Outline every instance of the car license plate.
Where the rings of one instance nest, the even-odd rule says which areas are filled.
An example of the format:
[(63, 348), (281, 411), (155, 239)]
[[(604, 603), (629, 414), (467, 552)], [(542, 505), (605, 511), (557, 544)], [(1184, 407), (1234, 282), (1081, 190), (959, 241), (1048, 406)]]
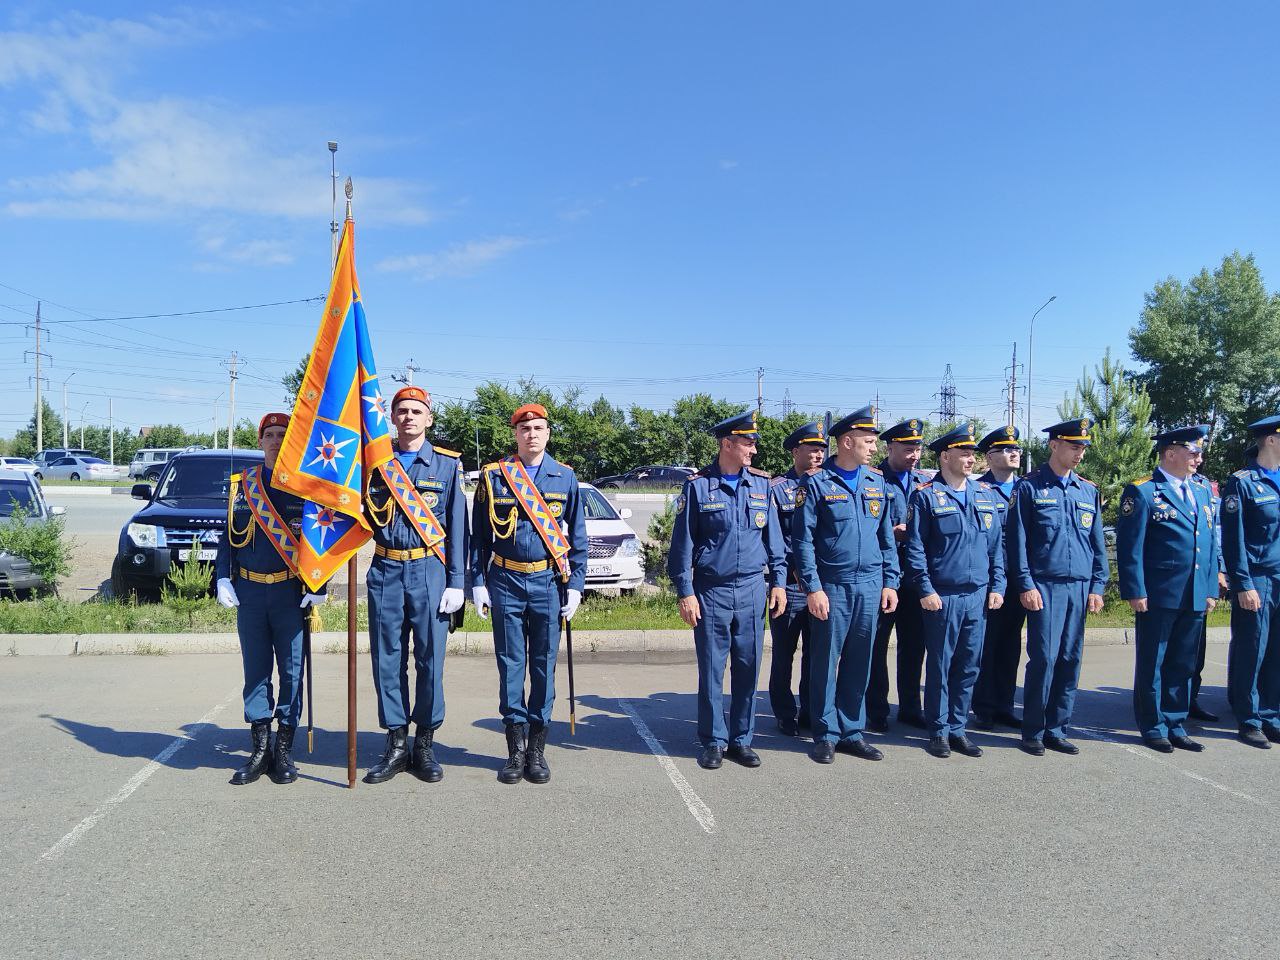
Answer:
[(594, 576), (610, 576), (614, 573), (611, 564), (589, 564), (589, 573)]
[[(200, 549), (196, 558), (199, 561), (213, 561), (216, 557), (216, 549)], [(185, 561), (191, 559), (191, 550), (184, 549), (178, 551), (178, 560)]]

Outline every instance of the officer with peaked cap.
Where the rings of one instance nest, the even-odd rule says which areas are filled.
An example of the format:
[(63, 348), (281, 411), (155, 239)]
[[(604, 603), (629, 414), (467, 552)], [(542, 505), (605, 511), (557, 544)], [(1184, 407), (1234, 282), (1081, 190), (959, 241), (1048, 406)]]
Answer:
[(866, 720), (865, 699), (878, 616), (895, 610), (900, 572), (883, 474), (870, 465), (876, 451), (877, 435), (874, 407), (865, 407), (845, 417), (830, 428), (837, 450), (824, 466), (805, 479), (798, 494), (793, 526), (794, 551), (811, 618), (810, 713), (814, 744), (811, 755), (817, 763), (832, 764), (836, 750), (869, 760), (881, 760), (883, 753), (863, 739)]
[[(585, 583), (588, 543), (578, 481), (574, 471), (545, 452), (552, 428), (545, 407), (532, 402), (517, 408), (511, 419), (517, 454), (481, 468), (472, 513), (472, 561), (473, 601), (482, 618), (492, 606), (495, 651), (500, 681), (500, 709), (508, 747), (508, 759), (497, 778), (505, 784), (549, 782), (550, 770), (545, 755), (546, 736), (553, 712), (555, 668), (563, 620), (571, 620), (578, 609)], [(528, 700), (524, 694), (528, 674)]]
[[(1220, 600), (1229, 597), (1228, 579), (1222, 553), (1221, 518), (1221, 486), (1199, 471), (1204, 461), (1206, 444), (1202, 444), (1200, 452), (1194, 458), (1192, 479), (1209, 490), (1217, 526), (1216, 533), (1219, 549), (1219, 561), (1218, 580)], [(1201, 630), (1192, 682), (1188, 719), (1211, 723), (1219, 721), (1220, 717), (1205, 708), (1200, 702), (1199, 698), (1203, 685), (1203, 673), (1208, 653), (1207, 616)]]
[(1211, 493), (1192, 479), (1195, 459), (1209, 427), (1201, 425), (1165, 431), (1154, 438), (1159, 454), (1159, 467), (1150, 475), (1131, 482), (1122, 492), (1117, 529), (1117, 562), (1121, 594), (1135, 613), (1135, 653), (1134, 708), (1138, 729), (1146, 745), (1159, 752), (1170, 753), (1176, 748), (1199, 752), (1204, 746), (1188, 737), (1184, 725), (1189, 712), (1191, 684), (1202, 623), (1218, 599), (1218, 550)]
[[(771, 705), (780, 730), (786, 735), (797, 736), (800, 728), (809, 726), (808, 674), (811, 657), (810, 626), (805, 592), (801, 589), (795, 568), (791, 532), (792, 516), (796, 507), (796, 495), (803, 479), (822, 466), (827, 450), (827, 439), (821, 423), (815, 421), (798, 428), (784, 440), (783, 447), (792, 455), (793, 465), (786, 473), (771, 480), (770, 489), (778, 516), (787, 562), (787, 606), (784, 612), (769, 618), (772, 652), (768, 689)], [(798, 702), (792, 688), (792, 677), (795, 651), (802, 644)]]
[[(781, 616), (786, 608), (786, 552), (767, 472), (750, 467), (758, 439), (755, 411), (728, 418), (712, 428), (719, 445), (716, 459), (686, 481), (677, 502), (667, 569), (678, 596), (681, 618), (693, 628), (698, 668), (698, 738), (702, 748), (697, 761), (703, 769), (719, 769), (725, 756), (745, 767), (759, 767), (761, 760), (751, 746), (754, 730), (754, 705), (763, 641), (763, 620), (767, 600), (770, 616)], [(731, 666), (731, 703), (727, 725), (723, 708), (723, 684), (726, 660)]]
[(1071, 756), (1080, 751), (1065, 735), (1073, 711), (1080, 670), (1086, 613), (1102, 610), (1103, 592), (1110, 575), (1102, 526), (1102, 501), (1097, 486), (1075, 473), (1091, 442), (1089, 418), (1078, 418), (1043, 428), (1048, 435), (1049, 460), (1015, 484), (1006, 527), (1006, 573), (1010, 586), (1027, 612), (1027, 664), (1024, 686), (1024, 710), (1021, 749), (1034, 756), (1042, 756), (1046, 748)]
[(980, 757), (983, 751), (965, 735), (973, 687), (980, 667), (987, 610), (1001, 607), (1004, 591), (1004, 567), (1002, 531), (996, 497), (985, 482), (969, 480), (975, 460), (976, 444), (971, 425), (964, 424), (938, 437), (928, 445), (938, 455), (939, 471), (931, 482), (912, 493), (908, 511), (907, 563), (903, 576), (920, 598), (927, 656), (924, 713), (931, 737), (928, 752), (944, 759), (954, 750), (970, 757)]
[[(925, 654), (919, 597), (904, 583), (899, 590), (896, 610), (879, 616), (866, 697), (867, 727), (869, 731), (882, 733), (888, 730), (889, 704), (888, 654), (890, 633), (896, 634), (896, 675), (899, 722), (923, 729), (925, 724), (921, 711), (920, 687)], [(916, 469), (921, 457), (923, 441), (923, 420), (911, 418), (886, 429), (879, 436), (886, 444), (886, 457), (877, 465), (883, 476), (888, 500), (887, 507), (898, 552), (899, 568), (904, 564), (907, 535), (906, 514), (910, 495), (929, 480), (928, 475)]]
[[(230, 782), (235, 785), (251, 784), (267, 772), (273, 782), (287, 785), (298, 778), (291, 755), (293, 739), (300, 718), (302, 698), (303, 621), (309, 607), (324, 601), (324, 592), (309, 594), (297, 576), (297, 544), (302, 528), (303, 501), (295, 495), (271, 487), (271, 479), (289, 422), (289, 414), (269, 413), (260, 420), (258, 434), (265, 461), (231, 477), (226, 534), (219, 541), (215, 559), (216, 597), (221, 606), (236, 609), (244, 675), (243, 699), (245, 721), (251, 725), (252, 748), (248, 761), (236, 770)], [(279, 681), (279, 697), (273, 697), (272, 674), (273, 660)], [(279, 724), (273, 745), (270, 738), (273, 713)]]
[[(1007, 589), (1004, 601), (998, 608), (988, 610), (981, 667), (973, 698), (974, 728), (988, 731), (999, 723), (1020, 730), (1022, 721), (1014, 714), (1014, 700), (1023, 645), (1022, 633), (1027, 614), (1013, 590)], [(979, 479), (987, 484), (998, 508), (1000, 521), (1004, 526), (1021, 462), (1022, 447), (1017, 426), (1008, 425), (989, 432), (978, 444), (978, 451), (985, 456), (989, 470)]]
[[(434, 733), (444, 720), (443, 669), (450, 617), (464, 605), (464, 582), (467, 560), (466, 500), (461, 487), (460, 453), (426, 443), (426, 431), (434, 424), (430, 395), (420, 387), (409, 385), (396, 392), (391, 403), (391, 419), (396, 428), (395, 460), (387, 466), (393, 480), (390, 486), (379, 471), (370, 480), (367, 501), (374, 528), (375, 549), (367, 580), (371, 653), (380, 725), (388, 732), (384, 756), (365, 774), (365, 783), (383, 783), (407, 768), (425, 782), (438, 782), (444, 774), (433, 753)], [(416, 678), (410, 710), (408, 667), (411, 633)], [(410, 719), (418, 725), (410, 758), (406, 738)]]
[(1257, 442), (1246, 467), (1230, 476), (1223, 492), (1222, 515), (1222, 547), (1232, 600), (1231, 637), (1228, 660), (1228, 698), (1237, 722), (1239, 739), (1252, 746), (1268, 749), (1272, 743), (1280, 743), (1280, 535), (1280, 414), (1254, 421), (1249, 427)]

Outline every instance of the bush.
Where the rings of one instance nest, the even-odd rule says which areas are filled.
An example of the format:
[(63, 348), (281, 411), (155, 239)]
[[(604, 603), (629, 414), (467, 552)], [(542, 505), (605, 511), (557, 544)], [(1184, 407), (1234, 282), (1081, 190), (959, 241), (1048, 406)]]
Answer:
[(646, 576), (660, 586), (669, 587), (670, 581), (667, 570), (667, 563), (675, 517), (675, 503), (669, 500), (664, 511), (656, 514), (651, 518), (647, 531), (647, 539), (643, 545)]
[(189, 562), (171, 570), (162, 589), (162, 603), (177, 613), (187, 617), (189, 628), (194, 628), (195, 614), (215, 603), (209, 594), (213, 573), (212, 565), (206, 562)]
[(0, 523), (0, 550), (27, 560), (52, 591), (56, 592), (57, 582), (70, 572), (69, 558), (71, 545), (65, 535), (65, 516), (53, 516), (46, 518), (33, 517), (29, 511), (16, 503), (11, 515)]

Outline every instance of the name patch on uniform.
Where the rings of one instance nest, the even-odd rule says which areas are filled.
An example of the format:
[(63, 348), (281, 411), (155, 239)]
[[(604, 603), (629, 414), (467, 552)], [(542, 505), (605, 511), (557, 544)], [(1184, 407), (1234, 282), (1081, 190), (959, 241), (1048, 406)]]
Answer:
[(1036, 504), (1043, 505), (1057, 505), (1059, 501), (1053, 498), (1047, 498), (1037, 497), (1032, 501)]
[(722, 510), (726, 508), (727, 504), (722, 501), (708, 501), (699, 503), (700, 511), (705, 512), (710, 512)]
[(824, 495), (824, 499), (828, 502), (848, 501), (849, 497), (848, 493), (836, 493), (832, 494), (830, 493)]
[(953, 504), (944, 506), (940, 505), (934, 507), (933, 513), (936, 516), (951, 514), (959, 512), (959, 508)]
[(543, 492), (543, 498), (549, 502), (555, 500), (566, 501), (568, 495), (567, 493), (559, 492)]
[(433, 489), (438, 491), (444, 489), (444, 484), (442, 481), (430, 479), (416, 481), (415, 485), (418, 490), (422, 490)]
[(493, 503), (496, 505), (514, 505), (516, 501), (515, 497), (493, 496)]

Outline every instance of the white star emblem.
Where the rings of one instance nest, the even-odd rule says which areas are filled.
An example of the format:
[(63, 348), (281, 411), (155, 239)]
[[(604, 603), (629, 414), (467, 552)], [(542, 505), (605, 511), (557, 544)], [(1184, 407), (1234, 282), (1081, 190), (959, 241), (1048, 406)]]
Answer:
[(375, 389), (375, 393), (372, 396), (363, 394), (362, 399), (369, 404), (369, 408), (368, 413), (377, 417), (378, 426), (382, 426), (385, 422), (386, 418), (385, 402), (379, 389)]
[(321, 550), (325, 550), (327, 535), (334, 530), (336, 517), (333, 509), (319, 508), (312, 519), (312, 530), (316, 532)]
[(315, 448), (317, 455), (304, 466), (309, 467), (317, 463), (331, 467), (336, 475), (338, 473), (337, 461), (343, 458), (342, 448), (349, 444), (354, 443), (356, 438), (352, 438), (339, 442), (335, 442), (335, 434), (327, 437), (321, 434), (321, 444)]

